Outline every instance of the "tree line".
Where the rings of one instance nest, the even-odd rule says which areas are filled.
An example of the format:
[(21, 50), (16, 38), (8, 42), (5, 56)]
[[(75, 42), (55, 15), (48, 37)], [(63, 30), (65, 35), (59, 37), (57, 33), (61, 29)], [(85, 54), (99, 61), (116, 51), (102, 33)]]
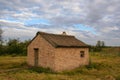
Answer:
[(18, 39), (20, 38), (16, 39), (9, 39), (8, 41), (4, 41), (2, 37), (3, 30), (0, 28), (0, 55), (9, 55), (7, 54), (14, 55), (26, 55), (27, 53), (27, 45), (29, 44), (30, 40), (27, 40), (23, 41), (23, 42)]
[[(20, 38), (16, 39), (10, 39), (6, 42), (7, 41), (3, 41), (2, 35), (3, 31), (0, 27), (0, 55), (5, 55), (9, 54), (12, 55), (10, 54), (15, 55), (26, 55), (27, 53), (27, 45), (29, 44), (30, 40), (26, 40), (22, 42), (18, 39)], [(102, 48), (106, 47), (105, 44), (105, 42), (103, 41), (99, 41), (101, 40), (97, 41), (96, 45), (95, 46), (91, 46), (90, 44), (90, 51), (94, 52), (98, 52), (102, 50)]]

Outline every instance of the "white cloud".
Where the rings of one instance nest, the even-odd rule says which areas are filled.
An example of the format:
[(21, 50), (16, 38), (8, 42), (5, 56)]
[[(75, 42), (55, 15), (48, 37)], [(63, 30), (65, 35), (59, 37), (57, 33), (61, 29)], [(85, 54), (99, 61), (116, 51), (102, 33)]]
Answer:
[(13, 17), (15, 17), (22, 20), (26, 20), (31, 18), (32, 17), (37, 17), (37, 15), (30, 12), (23, 12), (21, 13), (13, 14)]
[[(33, 37), (33, 34), (40, 30), (48, 32), (59, 33), (63, 32), (61, 31), (66, 31), (70, 34), (76, 35), (79, 39), (82, 39), (87, 42), (91, 44), (95, 43), (94, 41), (100, 40), (104, 40), (107, 41), (107, 44), (113, 45), (120, 42), (118, 41), (117, 40), (120, 39), (119, 35), (117, 34), (120, 34), (120, 10), (120, 4), (119, 6), (120, 0), (76, 0), (10, 0), (0, 0), (0, 23), (3, 29), (4, 31), (5, 29), (4, 36), (5, 34), (6, 38), (11, 37), (18, 37), (18, 34), (23, 40), (23, 38), (28, 37)], [(50, 21), (50, 25), (46, 26), (46, 25), (41, 24), (37, 27), (29, 26), (25, 26), (25, 23), (22, 23), (26, 20), (31, 19), (33, 18), (41, 18)], [(101, 34), (98, 35), (95, 35), (90, 32), (84, 32), (77, 30), (72, 26), (75, 24), (82, 24), (87, 25), (90, 27), (94, 27), (97, 32)], [(119, 38), (115, 41), (113, 39), (113, 38)], [(15, 20), (10, 20), (13, 19)]]
[(4, 39), (13, 38), (21, 38), (21, 40), (23, 40), (31, 38), (35, 35), (38, 30), (41, 30), (38, 28), (32, 27), (28, 27), (24, 26), (24, 23), (16, 22), (8, 21), (4, 20), (0, 20), (0, 23), (4, 32), (3, 33), (3, 37)]
[(111, 27), (106, 27), (102, 28), (102, 31), (106, 33), (110, 32), (114, 30), (119, 30), (119, 28), (115, 26)]

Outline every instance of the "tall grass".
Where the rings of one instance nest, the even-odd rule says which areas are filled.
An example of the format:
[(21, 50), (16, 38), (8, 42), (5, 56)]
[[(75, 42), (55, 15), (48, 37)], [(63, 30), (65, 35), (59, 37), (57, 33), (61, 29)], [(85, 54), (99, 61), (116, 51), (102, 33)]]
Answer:
[[(10, 56), (0, 56), (0, 80), (120, 80), (120, 62), (119, 49), (113, 48), (105, 48), (101, 51), (103, 52), (90, 52), (90, 65), (86, 66), (82, 66), (78, 68), (74, 69), (70, 71), (66, 71), (60, 72), (57, 73), (52, 71), (48, 68), (37, 67), (37, 68), (32, 67), (28, 67), (26, 63), (26, 56), (14, 56), (16, 57)], [(15, 69), (18, 68), (17, 70)], [(14, 70), (11, 70), (12, 69)]]

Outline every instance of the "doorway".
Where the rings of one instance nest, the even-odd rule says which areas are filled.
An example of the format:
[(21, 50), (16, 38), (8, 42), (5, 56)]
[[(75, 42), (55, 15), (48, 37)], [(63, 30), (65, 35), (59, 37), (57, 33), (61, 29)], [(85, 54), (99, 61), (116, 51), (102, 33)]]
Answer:
[(38, 65), (39, 52), (39, 49), (38, 48), (34, 48), (34, 66), (37, 67)]

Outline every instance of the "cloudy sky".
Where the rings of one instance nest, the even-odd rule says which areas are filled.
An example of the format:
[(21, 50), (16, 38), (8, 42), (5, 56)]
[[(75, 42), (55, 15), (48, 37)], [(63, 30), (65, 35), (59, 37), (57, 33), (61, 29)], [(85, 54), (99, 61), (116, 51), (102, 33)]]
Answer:
[(67, 33), (68, 34), (76, 36), (79, 39), (88, 44), (92, 44), (92, 45), (96, 44), (96, 41), (100, 40), (105, 41), (105, 44), (108, 45), (115, 46), (119, 46), (120, 44), (120, 0), (0, 0), (0, 26), (3, 30), (4, 31), (3, 36), (4, 39), (15, 38), (20, 38), (20, 40), (25, 40), (33, 38), (37, 31), (41, 31), (45, 32), (61, 34), (61, 32), (66, 31)]

